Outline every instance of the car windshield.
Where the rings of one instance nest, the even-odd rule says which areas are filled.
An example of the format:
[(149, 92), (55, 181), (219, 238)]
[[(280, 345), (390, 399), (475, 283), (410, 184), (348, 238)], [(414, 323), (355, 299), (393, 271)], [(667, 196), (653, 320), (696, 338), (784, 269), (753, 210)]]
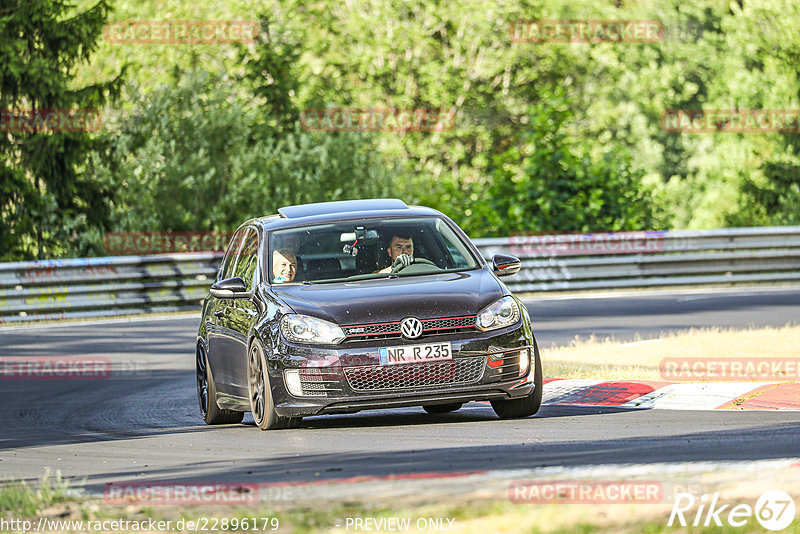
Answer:
[(321, 283), (428, 274), (475, 269), (478, 262), (465, 243), (442, 218), (435, 217), (417, 217), (396, 219), (364, 219), (312, 225), (271, 232), (269, 240), (269, 258), (272, 283)]

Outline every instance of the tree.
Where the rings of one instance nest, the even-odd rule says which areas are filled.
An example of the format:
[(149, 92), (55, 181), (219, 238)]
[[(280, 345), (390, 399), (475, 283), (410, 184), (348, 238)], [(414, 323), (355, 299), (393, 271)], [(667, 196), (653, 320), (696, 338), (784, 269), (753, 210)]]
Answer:
[(241, 81), (255, 97), (251, 105), (261, 110), (257, 120), (258, 132), (262, 138), (292, 130), (299, 118), (299, 113), (296, 107), (295, 100), (300, 84), (296, 73), (302, 51), (301, 44), (283, 28), (272, 20), (272, 14), (262, 14), (259, 21), (261, 29), (260, 35), (253, 46), (239, 45), (238, 61), (245, 66)]
[[(77, 65), (88, 61), (96, 46), (111, 7), (106, 0), (101, 0), (93, 8), (72, 15), (72, 6), (61, 0), (6, 0), (0, 10), (0, 110), (3, 114), (0, 158), (0, 259), (21, 259), (42, 258), (63, 252), (66, 240), (78, 238), (78, 232), (103, 224), (108, 218), (107, 200), (113, 192), (82, 172), (89, 153), (98, 143), (97, 136), (89, 131), (96, 123), (85, 126), (86, 110), (98, 110), (111, 98), (118, 96), (122, 73), (113, 80), (76, 89), (71, 86)], [(97, 117), (89, 112), (89, 121)]]
[[(768, 109), (783, 108), (796, 109), (800, 94), (800, 39), (795, 30), (797, 22), (800, 18), (800, 6), (790, 0), (764, 0), (760, 2), (748, 2), (743, 5), (731, 5), (733, 15), (746, 38), (741, 39), (751, 45), (742, 51), (741, 55), (751, 70), (758, 74), (758, 107)], [(800, 225), (800, 135), (795, 124), (783, 132), (771, 134), (769, 143), (763, 143), (754, 150), (757, 167), (750, 172), (742, 172), (742, 180), (738, 187), (738, 201), (735, 209), (728, 213), (725, 222), (734, 226), (777, 225)], [(769, 84), (766, 77), (776, 80)]]
[(110, 124), (116, 134), (108, 150), (93, 157), (93, 170), (98, 182), (121, 185), (113, 203), (112, 222), (116, 231), (229, 231), (250, 217), (272, 214), (283, 205), (389, 195), (391, 190), (389, 172), (379, 157), (374, 137), (358, 133), (329, 134), (303, 131), (297, 123), (264, 124), (262, 109), (273, 110), (271, 98), (264, 99), (260, 108), (250, 105), (252, 98), (236, 96), (243, 87), (222, 75), (199, 69), (174, 72), (175, 79), (143, 94), (133, 87), (126, 93), (133, 108), (114, 117)]
[(633, 168), (630, 157), (622, 151), (608, 152), (599, 158), (593, 158), (588, 151), (578, 146), (564, 128), (571, 115), (569, 101), (555, 93), (529, 110), (527, 127), (520, 133), (517, 142), (495, 158), (493, 178), (487, 189), (473, 191), (470, 217), (463, 222), (471, 236), (498, 235), (527, 231), (614, 231), (651, 229), (656, 221), (652, 199), (641, 182), (642, 172)]
[(737, 211), (727, 216), (728, 225), (737, 226), (782, 225), (795, 225), (800, 224), (800, 165), (782, 162), (765, 162), (761, 169), (763, 173), (763, 179), (746, 177), (739, 190), (740, 197)]

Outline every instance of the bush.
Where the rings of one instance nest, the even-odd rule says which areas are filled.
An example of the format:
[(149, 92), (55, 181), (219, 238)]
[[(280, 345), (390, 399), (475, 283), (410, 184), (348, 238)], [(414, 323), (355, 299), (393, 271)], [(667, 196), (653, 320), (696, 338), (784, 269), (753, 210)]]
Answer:
[(566, 131), (565, 125), (571, 117), (569, 102), (555, 94), (529, 109), (527, 125), (512, 145), (494, 158), (494, 166), (490, 183), (471, 187), (471, 216), (465, 219), (464, 225), (471, 236), (495, 236), (527, 231), (615, 231), (652, 228), (657, 220), (650, 191), (642, 183), (643, 171), (633, 168), (630, 156), (622, 149), (605, 153), (601, 158), (592, 158), (587, 147), (577, 146)]
[(747, 177), (739, 188), (739, 199), (737, 211), (727, 216), (727, 223), (733, 226), (792, 225), (800, 225), (800, 166), (791, 163), (775, 162), (767, 162), (760, 167), (764, 175), (764, 179), (760, 181)]
[(282, 205), (387, 195), (391, 193), (389, 171), (378, 158), (374, 138), (359, 134), (323, 134), (303, 131), (296, 125), (281, 133), (258, 124), (258, 109), (245, 107), (233, 84), (222, 77), (199, 69), (180, 74), (175, 85), (161, 85), (149, 95), (130, 89), (133, 108), (110, 122), (113, 140), (106, 150), (93, 155), (93, 171), (101, 181), (118, 185), (112, 213), (113, 228), (117, 231), (229, 231), (249, 217), (271, 214)]

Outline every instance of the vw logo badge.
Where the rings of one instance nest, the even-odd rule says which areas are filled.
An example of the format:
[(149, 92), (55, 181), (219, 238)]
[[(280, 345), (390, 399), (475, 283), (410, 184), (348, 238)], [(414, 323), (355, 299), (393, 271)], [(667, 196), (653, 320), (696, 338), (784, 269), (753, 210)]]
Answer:
[(422, 323), (418, 318), (414, 317), (410, 317), (405, 319), (401, 322), (400, 327), (401, 334), (405, 337), (409, 339), (415, 339), (421, 336), (423, 331), (423, 327)]

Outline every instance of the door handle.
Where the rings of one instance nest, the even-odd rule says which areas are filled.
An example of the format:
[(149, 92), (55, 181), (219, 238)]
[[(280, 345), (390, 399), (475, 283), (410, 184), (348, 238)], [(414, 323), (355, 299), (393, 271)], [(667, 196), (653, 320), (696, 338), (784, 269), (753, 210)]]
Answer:
[(222, 318), (225, 314), (225, 310), (224, 309), (222, 310), (217, 310), (213, 312), (213, 315), (218, 318)]

